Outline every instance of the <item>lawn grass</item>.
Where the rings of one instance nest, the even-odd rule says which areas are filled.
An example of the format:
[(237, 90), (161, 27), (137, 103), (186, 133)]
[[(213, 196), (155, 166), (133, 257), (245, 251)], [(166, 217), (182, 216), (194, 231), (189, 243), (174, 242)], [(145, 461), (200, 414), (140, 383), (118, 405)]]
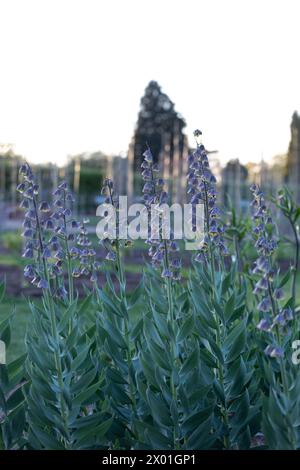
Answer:
[[(25, 350), (25, 338), (26, 326), (30, 316), (30, 309), (27, 300), (25, 299), (4, 298), (4, 300), (0, 306), (0, 323), (13, 313), (12, 322), (12, 337), (11, 344), (7, 352), (7, 361), (10, 362), (20, 356)], [(300, 272), (297, 278), (297, 305), (300, 305)], [(285, 285), (285, 300), (288, 300), (290, 289), (290, 282)], [(35, 299), (34, 302), (40, 303), (41, 299)]]
[[(11, 362), (25, 351), (25, 335), (26, 327), (30, 314), (30, 309), (26, 300), (21, 298), (5, 298), (0, 307), (0, 323), (14, 312), (12, 320), (12, 339), (11, 344), (7, 352), (7, 361)], [(4, 246), (10, 250), (9, 252), (0, 254), (0, 265), (13, 266), (23, 268), (27, 261), (21, 255), (18, 249), (20, 235), (16, 233), (12, 234), (8, 233), (0, 235), (0, 240)], [(277, 259), (291, 259), (293, 255), (293, 247), (287, 244), (282, 243), (279, 247)], [(140, 264), (135, 263), (133, 256), (125, 265), (125, 271), (129, 274), (141, 274), (144, 267)], [(133, 249), (139, 250), (137, 256), (147, 257), (146, 251), (148, 247), (143, 240), (135, 240)], [(250, 245), (247, 249), (247, 258), (249, 261), (255, 259), (256, 255), (256, 251), (254, 247)], [(300, 273), (298, 273), (297, 281), (298, 293), (297, 305), (300, 305)], [(112, 267), (109, 263), (103, 262), (102, 271), (111, 271)], [(182, 275), (184, 279), (188, 278), (189, 269), (185, 267), (182, 270)], [(287, 301), (290, 289), (290, 282), (285, 287), (286, 299)], [(96, 245), (97, 239), (96, 234), (90, 234)], [(34, 302), (41, 302), (37, 298)]]
[(9, 347), (7, 351), (7, 361), (8, 363), (12, 361), (21, 355), (25, 352), (25, 337), (26, 327), (28, 320), (30, 316), (30, 309), (26, 300), (22, 299), (4, 298), (0, 306), (0, 323), (4, 320), (11, 316), (11, 342)]

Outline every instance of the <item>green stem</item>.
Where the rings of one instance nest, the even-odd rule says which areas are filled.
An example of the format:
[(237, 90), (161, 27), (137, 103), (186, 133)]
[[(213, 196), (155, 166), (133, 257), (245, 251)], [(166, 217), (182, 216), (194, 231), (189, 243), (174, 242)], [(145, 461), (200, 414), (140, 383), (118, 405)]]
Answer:
[[(212, 295), (216, 302), (215, 296), (215, 292), (214, 288), (215, 284), (215, 273), (214, 260), (212, 251), (211, 242), (209, 242), (210, 259), (212, 282), (213, 289), (212, 291)], [(221, 351), (222, 347), (221, 334), (221, 329), (220, 320), (217, 314), (215, 312), (216, 332), (216, 342), (217, 346)], [(226, 404), (226, 398), (224, 393), (224, 399), (225, 401), (224, 405), (221, 404), (221, 413), (224, 424), (227, 432), (229, 428), (229, 422), (227, 409)], [(219, 359), (217, 359), (217, 368), (218, 378), (222, 388), (223, 392), (224, 392), (224, 381), (223, 366)], [(225, 449), (230, 449), (230, 443), (229, 438), (226, 433), (223, 440)]]
[[(177, 362), (176, 345), (174, 335), (174, 324), (176, 320), (174, 308), (173, 296), (172, 287), (172, 280), (168, 277), (166, 281), (167, 294), (168, 308), (168, 318), (172, 333), (170, 340), (170, 351), (172, 359), (174, 361), (174, 365), (176, 368)], [(168, 252), (167, 240), (163, 236), (162, 231), (163, 230), (159, 229), (160, 243), (164, 243), (164, 248), (163, 267), (166, 271), (170, 272), (170, 266)], [(173, 449), (180, 449), (179, 439), (179, 435), (178, 422), (173, 422)], [(177, 389), (174, 383), (174, 376), (171, 372), (170, 381), (170, 385), (172, 398), (175, 404), (178, 405)], [(156, 194), (154, 177), (152, 167), (151, 170), (151, 179), (154, 189), (154, 193)]]
[[(280, 356), (279, 360), (281, 383), (283, 391), (288, 400), (290, 395), (289, 390), (288, 382), (286, 372), (284, 365), (283, 358)], [(275, 317), (277, 314), (277, 310), (274, 298), (272, 287), (270, 282), (268, 279), (268, 292), (271, 303), (273, 316)], [(288, 433), (291, 445), (292, 445), (292, 449), (296, 450), (296, 445), (294, 431), (293, 426), (290, 426), (287, 422), (288, 429)], [(279, 346), (281, 345), (281, 341), (279, 329), (277, 324), (275, 331), (277, 341)]]
[[(117, 232), (116, 237), (116, 256), (118, 276), (119, 283), (120, 289), (120, 296), (127, 314), (123, 317), (124, 321), (124, 333), (126, 345), (126, 356), (128, 371), (128, 382), (130, 398), (134, 414), (136, 415), (136, 408), (135, 387), (131, 377), (132, 361), (130, 342), (129, 329), (128, 307), (126, 295), (126, 279), (124, 273), (120, 250), (120, 244)], [(112, 191), (109, 186), (109, 194), (111, 203), (115, 208)], [(133, 426), (131, 422), (131, 430), (133, 430)]]
[[(268, 293), (271, 304), (273, 318), (275, 318), (277, 314), (277, 309), (276, 304), (274, 299), (273, 290), (269, 278), (268, 281)], [(279, 363), (280, 361), (281, 381), (282, 385), (285, 392), (285, 394), (288, 390), (286, 379), (286, 377), (284, 367), (282, 367), (282, 359), (281, 357)], [(275, 332), (276, 339), (279, 347), (281, 343), (280, 334), (279, 330), (278, 325), (276, 325)], [(274, 339), (274, 334), (273, 337)]]
[[(123, 303), (126, 311), (126, 315), (124, 317), (124, 333), (126, 345), (126, 357), (128, 369), (128, 382), (130, 399), (132, 404), (132, 411), (136, 417), (136, 407), (135, 386), (131, 377), (132, 363), (132, 359), (130, 341), (129, 328), (128, 307), (126, 295), (126, 281), (123, 268), (120, 251), (119, 239), (116, 239), (116, 255), (118, 274), (120, 289), (120, 296)], [(135, 432), (134, 431), (134, 427), (132, 421), (132, 415), (131, 417), (131, 431)]]
[[(65, 245), (67, 261), (68, 284), (69, 296), (69, 302), (72, 303), (74, 299), (74, 289), (72, 271), (71, 257), (70, 253), (68, 240), (67, 237), (67, 223), (65, 215), (63, 215), (63, 220), (65, 232)], [(65, 190), (64, 193), (63, 200), (64, 204), (64, 208), (66, 208), (66, 199)], [(72, 325), (70, 325), (70, 330), (72, 329)]]
[[(55, 350), (54, 355), (55, 364), (57, 373), (58, 382), (60, 387), (59, 400), (61, 412), (63, 420), (63, 426), (66, 437), (67, 435), (67, 441), (64, 437), (66, 448), (69, 448), (69, 438), (68, 421), (64, 398), (63, 395), (63, 389), (64, 385), (63, 380), (61, 360), (60, 355), (58, 350)], [(47, 289), (44, 289), (43, 295), (44, 295), (47, 306), (50, 313), (51, 332), (56, 341), (57, 347), (59, 347), (59, 336), (57, 330), (54, 305), (52, 296)], [(35, 197), (33, 197), (33, 202), (35, 211), (36, 221), (37, 230), (41, 254), (44, 273), (45, 279), (47, 280), (50, 290), (50, 279), (45, 258), (43, 256), (43, 251), (44, 249), (42, 235), (41, 226), (38, 213), (37, 203)]]
[(234, 236), (234, 242), (235, 250), (237, 257), (238, 276), (239, 283), (239, 287), (241, 287), (242, 283), (242, 274), (241, 274), (243, 269), (239, 243), (238, 240), (238, 238), (235, 234)]
[(299, 253), (300, 249), (299, 244), (299, 239), (298, 235), (297, 230), (294, 223), (293, 222), (290, 217), (288, 219), (292, 228), (295, 240), (296, 249), (295, 253), (294, 264), (294, 269), (292, 282), (291, 293), (293, 301), (293, 308), (295, 311), (296, 301), (296, 284), (297, 276), (299, 265)]
[[(204, 181), (204, 204), (206, 223), (206, 228), (209, 241), (208, 240), (209, 250), (209, 257), (211, 274), (212, 282), (212, 297), (215, 302), (217, 301), (215, 295), (215, 263), (211, 239), (209, 233), (210, 230), (209, 215), (208, 199), (206, 183)], [(221, 349), (221, 337), (220, 320), (215, 311), (214, 313), (216, 325), (216, 343), (219, 349)], [(217, 372), (219, 381), (223, 391), (224, 391), (224, 383), (223, 366), (219, 359), (216, 357), (217, 365)], [(225, 398), (225, 405), (221, 404), (221, 413), (223, 422), (225, 426), (227, 432), (229, 428), (229, 422), (227, 410), (226, 405), (226, 396)], [(230, 449), (230, 442), (226, 433), (224, 439), (224, 445), (225, 449)]]
[[(170, 341), (170, 350), (172, 358), (175, 368), (177, 364), (177, 359), (176, 346), (174, 334), (174, 326), (176, 319), (175, 315), (173, 298), (172, 285), (172, 281), (168, 276), (166, 284), (167, 289), (168, 309), (168, 319), (171, 327), (172, 335)], [(179, 439), (179, 435), (178, 422), (173, 422), (173, 448), (177, 450), (180, 449)], [(174, 382), (174, 375), (171, 371), (170, 384), (172, 398), (177, 407), (178, 404), (177, 390)], [(163, 240), (164, 246), (164, 267), (168, 272), (170, 269), (169, 259), (168, 252), (167, 241), (165, 239)]]
[[(70, 436), (68, 426), (68, 413), (63, 394), (64, 383), (63, 380), (62, 366), (60, 354), (58, 350), (55, 350), (54, 356), (57, 372), (57, 376), (58, 382), (60, 389), (59, 398), (60, 396), (60, 407), (63, 420), (63, 424), (65, 435), (68, 437), (64, 439), (66, 448), (70, 450)], [(45, 295), (48, 305), (50, 308), (50, 312), (51, 332), (55, 340), (58, 347), (59, 347), (59, 336), (57, 330), (56, 318), (53, 300), (52, 296), (47, 292)]]

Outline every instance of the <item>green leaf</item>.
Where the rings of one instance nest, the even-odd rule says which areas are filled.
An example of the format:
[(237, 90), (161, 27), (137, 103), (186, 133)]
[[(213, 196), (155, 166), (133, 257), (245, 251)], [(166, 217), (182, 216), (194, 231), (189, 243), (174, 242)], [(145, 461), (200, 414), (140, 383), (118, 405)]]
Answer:
[(233, 361), (242, 353), (245, 348), (246, 342), (246, 329), (245, 320), (239, 322), (236, 326), (234, 326), (228, 335), (225, 341), (223, 350), (225, 354), (226, 361), (229, 362)]
[(108, 334), (110, 337), (118, 346), (119, 347), (123, 349), (126, 349), (127, 347), (126, 343), (120, 332), (120, 330), (114, 326), (112, 322), (111, 322), (107, 319), (104, 320), (104, 325)]
[(218, 436), (217, 434), (211, 434), (211, 425), (212, 419), (210, 415), (205, 422), (200, 424), (194, 431), (189, 438), (187, 442), (187, 448), (192, 450), (197, 449), (204, 449), (206, 450), (211, 448), (215, 442)]
[(105, 436), (111, 427), (113, 422), (113, 417), (109, 418), (97, 426), (93, 422), (92, 425), (88, 422), (87, 422), (86, 426), (80, 426), (74, 434), (76, 441), (76, 447), (79, 448), (91, 443), (91, 439), (95, 440), (96, 439), (97, 441)]
[(278, 288), (282, 288), (289, 280), (291, 276), (292, 272), (291, 269), (289, 269), (282, 278), (280, 282), (279, 283)]
[(190, 433), (197, 427), (208, 419), (213, 413), (214, 406), (208, 406), (198, 411), (191, 414), (186, 418), (182, 424), (182, 429), (184, 433)]
[(144, 293), (144, 282), (142, 278), (140, 282), (138, 285), (135, 290), (131, 294), (129, 299), (130, 305), (131, 308), (141, 299)]
[(193, 331), (194, 325), (194, 318), (191, 314), (184, 322), (180, 328), (180, 329), (177, 335), (177, 342), (179, 343), (185, 340), (188, 335)]
[(223, 297), (225, 293), (226, 294), (229, 289), (231, 285), (231, 272), (229, 272), (225, 277), (222, 282), (221, 296), (222, 295)]
[(8, 374), (10, 377), (14, 377), (16, 373), (18, 373), (21, 368), (22, 370), (27, 354), (24, 354), (22, 355), (13, 361), (8, 364), (7, 367)]
[(123, 317), (122, 311), (119, 308), (104, 292), (104, 291), (100, 289), (99, 291), (99, 295), (103, 303), (107, 310), (111, 312), (120, 317)]
[(90, 399), (94, 397), (95, 393), (100, 389), (103, 383), (103, 379), (100, 380), (100, 381), (96, 383), (85, 389), (81, 392), (73, 399), (73, 403), (75, 406), (78, 405), (84, 405), (89, 404), (91, 403)]
[(91, 370), (87, 372), (80, 376), (80, 377), (77, 381), (72, 384), (71, 388), (71, 392), (76, 394), (85, 388), (87, 388), (94, 380), (97, 374), (97, 370), (96, 368), (92, 368)]
[(77, 354), (72, 360), (71, 367), (73, 371), (78, 371), (85, 360), (90, 350), (91, 346), (90, 344), (87, 344), (80, 348)]
[(6, 286), (5, 281), (1, 282), (0, 283), (0, 303), (1, 303), (4, 297), (5, 293)]
[(0, 340), (4, 342), (7, 349), (9, 345), (11, 338), (11, 317), (9, 317), (0, 324)]
[(148, 439), (150, 442), (153, 449), (164, 450), (170, 449), (172, 445), (171, 442), (173, 442), (169, 439), (163, 434), (157, 430), (152, 427), (148, 425), (147, 429), (145, 431), (145, 435)]
[(192, 352), (187, 358), (183, 364), (179, 372), (179, 375), (185, 375), (185, 374), (190, 372), (194, 369), (198, 367), (199, 367), (200, 361), (199, 352), (199, 348), (195, 348)]
[(74, 316), (75, 313), (77, 308), (77, 301), (74, 301), (74, 302), (70, 304), (68, 308), (64, 311), (61, 319), (57, 326), (57, 330), (60, 332), (64, 331), (64, 330)]
[(155, 363), (165, 370), (169, 372), (173, 369), (172, 368), (171, 364), (168, 359), (170, 359), (169, 358), (165, 351), (160, 347), (153, 341), (149, 340), (148, 343), (149, 348), (152, 359)]
[(47, 432), (38, 426), (34, 425), (31, 429), (36, 438), (46, 450), (63, 450), (64, 446), (58, 441), (52, 433), (51, 434)]
[(224, 311), (226, 321), (229, 322), (234, 313), (235, 307), (235, 293), (233, 292), (229, 299), (226, 303), (225, 308), (225, 313)]
[(170, 410), (169, 410), (161, 396), (155, 394), (148, 388), (146, 392), (146, 394), (149, 406), (152, 412), (152, 415), (156, 421), (157, 422), (162, 426), (164, 426), (168, 427), (172, 425), (172, 421), (170, 415)]
[(137, 339), (139, 339), (141, 333), (143, 328), (143, 318), (141, 318), (135, 325), (131, 330), (130, 332), (130, 336), (132, 340), (133, 341), (137, 341)]

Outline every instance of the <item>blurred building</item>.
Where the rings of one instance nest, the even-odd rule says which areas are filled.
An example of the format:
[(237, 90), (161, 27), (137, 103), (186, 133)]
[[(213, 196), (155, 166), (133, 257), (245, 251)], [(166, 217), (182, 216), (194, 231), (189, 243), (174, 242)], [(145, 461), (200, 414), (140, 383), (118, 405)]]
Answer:
[(128, 195), (131, 196), (141, 194), (142, 182), (140, 175), (144, 152), (149, 145), (153, 154), (154, 161), (158, 163), (168, 186), (168, 190), (172, 196), (172, 199), (176, 201), (182, 200), (185, 196), (185, 186), (187, 170), (187, 161), (188, 147), (187, 138), (183, 132), (185, 125), (185, 121), (176, 111), (173, 103), (167, 95), (162, 92), (158, 83), (152, 80), (148, 85), (141, 100), (141, 105), (137, 123), (133, 138), (129, 146), (128, 159)]
[(241, 208), (247, 204), (248, 192), (248, 171), (246, 166), (242, 165), (238, 159), (231, 159), (222, 170), (222, 197), (224, 205), (231, 204), (237, 209)]
[(16, 187), (18, 183), (19, 179), (18, 168), (22, 159), (19, 155), (16, 155), (13, 144), (0, 144), (0, 204), (9, 204), (15, 207), (16, 203)]
[(73, 156), (68, 156), (68, 163), (64, 170), (65, 178), (76, 195), (76, 208), (78, 213), (86, 211), (87, 212), (93, 213), (96, 207), (102, 199), (101, 190), (103, 182), (106, 177), (113, 179), (116, 189), (119, 194), (126, 194), (128, 174), (127, 167), (127, 159), (121, 156), (107, 155), (99, 151), (94, 152), (87, 152)]
[(272, 193), (274, 193), (285, 184), (286, 180), (287, 154), (280, 154), (273, 157), (273, 158), (269, 166), (269, 183)]
[(248, 180), (250, 184), (252, 183), (261, 184), (261, 166), (262, 168), (261, 162), (257, 163), (258, 162), (249, 162), (244, 166), (246, 166), (248, 173)]
[(114, 183), (114, 184), (117, 189), (119, 195), (126, 195), (127, 193), (128, 179), (128, 159), (123, 157), (124, 156), (115, 156), (113, 157), (112, 158), (112, 176)]
[(295, 111), (292, 117), (291, 128), (291, 138), (288, 151), (287, 164), (287, 182), (294, 194), (298, 202), (300, 202), (300, 115)]

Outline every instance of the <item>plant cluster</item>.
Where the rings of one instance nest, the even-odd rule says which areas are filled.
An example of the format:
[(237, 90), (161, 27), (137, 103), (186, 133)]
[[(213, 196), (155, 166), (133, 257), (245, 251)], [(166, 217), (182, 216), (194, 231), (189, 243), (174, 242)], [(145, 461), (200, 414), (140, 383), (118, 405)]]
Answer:
[[(96, 248), (90, 243), (88, 221), (76, 221), (72, 215), (73, 196), (64, 181), (55, 190), (52, 203), (39, 200), (39, 189), (28, 163), (20, 167), (23, 180), (17, 189), (22, 195), (21, 205), (26, 211), (24, 221), (24, 256), (29, 260), (24, 270), (26, 280), (42, 290), (42, 302), (28, 301), (31, 317), (26, 336), (26, 354), (8, 365), (0, 365), (0, 448), (5, 449), (245, 449), (253, 448), (294, 449), (300, 448), (300, 377), (297, 366), (292, 361), (292, 345), (299, 335), (296, 278), (299, 260), (299, 238), (297, 223), (300, 213), (288, 190), (283, 190), (273, 202), (291, 224), (296, 249), (293, 265), (283, 274), (276, 263), (276, 251), (280, 240), (271, 213), (271, 206), (257, 185), (252, 186), (251, 217), (239, 218), (233, 209), (228, 220), (217, 205), (216, 180), (210, 169), (207, 153), (200, 139), (201, 132), (196, 130), (197, 148), (189, 158), (188, 193), (192, 204), (203, 203), (205, 212), (205, 240), (193, 258), (187, 276), (183, 276), (178, 245), (171, 235), (170, 240), (163, 239), (163, 225), (159, 237), (148, 237), (150, 264), (145, 266), (141, 281), (134, 291), (128, 291), (123, 258), (128, 242), (105, 239), (101, 241), (106, 249), (106, 258), (99, 263)], [(146, 206), (155, 205), (159, 218), (160, 206), (169, 198), (149, 148), (144, 154), (141, 172), (144, 183), (143, 193)], [(116, 190), (112, 181), (105, 179), (103, 192), (108, 203), (117, 204)], [(252, 264), (244, 257), (244, 244), (254, 240), (257, 257)], [(10, 318), (0, 325), (0, 338), (8, 347), (10, 339)], [(113, 275), (107, 272), (105, 285), (100, 285), (98, 274), (103, 262), (111, 264)], [(79, 298), (75, 281), (82, 276), (90, 281), (83, 298)], [(2, 284), (0, 296), (5, 295)]]

